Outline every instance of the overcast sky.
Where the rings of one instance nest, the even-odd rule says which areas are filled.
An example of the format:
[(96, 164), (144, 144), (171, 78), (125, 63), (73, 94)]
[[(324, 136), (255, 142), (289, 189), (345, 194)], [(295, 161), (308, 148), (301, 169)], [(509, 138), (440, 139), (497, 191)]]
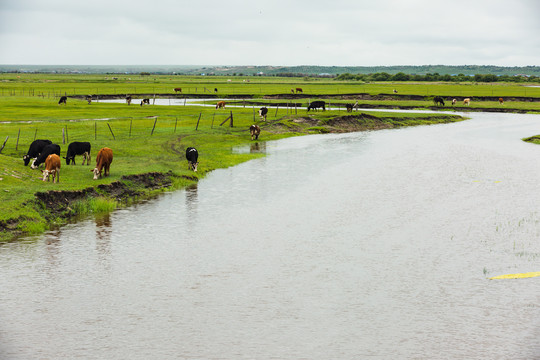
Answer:
[(177, 65), (336, 65), (365, 66), (388, 65), (489, 65), (512, 66), (540, 65), (540, 0), (456, 0), (448, 1), (426, 0), (231, 0), (144, 0), (0, 0), (0, 64)]

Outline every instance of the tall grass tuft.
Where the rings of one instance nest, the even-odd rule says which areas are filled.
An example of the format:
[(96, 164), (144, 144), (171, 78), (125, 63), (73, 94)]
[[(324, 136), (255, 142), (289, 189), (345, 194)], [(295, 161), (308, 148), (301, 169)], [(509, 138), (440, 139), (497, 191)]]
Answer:
[(117, 208), (117, 201), (115, 200), (102, 197), (95, 198), (91, 198), (84, 200), (79, 201), (73, 204), (73, 208), (77, 215), (83, 215), (93, 213), (93, 214), (106, 213), (113, 211)]

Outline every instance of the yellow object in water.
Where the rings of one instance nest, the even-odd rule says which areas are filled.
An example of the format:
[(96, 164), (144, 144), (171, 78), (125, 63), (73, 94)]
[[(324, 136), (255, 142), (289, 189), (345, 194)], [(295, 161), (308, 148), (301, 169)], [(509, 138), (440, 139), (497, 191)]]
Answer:
[(491, 279), (510, 279), (527, 278), (536, 277), (540, 276), (540, 272), (529, 272), (527, 273), (522, 273), (512, 274), (502, 275), (489, 278)]

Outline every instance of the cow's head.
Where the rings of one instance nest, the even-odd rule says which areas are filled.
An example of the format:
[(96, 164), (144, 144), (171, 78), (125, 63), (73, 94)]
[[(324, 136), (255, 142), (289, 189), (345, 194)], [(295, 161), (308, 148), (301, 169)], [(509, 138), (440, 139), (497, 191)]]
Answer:
[(67, 157), (67, 156), (63, 158), (66, 160), (66, 164), (69, 165), (72, 160), (74, 160), (74, 157)]
[(43, 177), (43, 181), (49, 181), (49, 177), (52, 173), (54, 179), (54, 172), (57, 170), (42, 170)]
[(96, 180), (100, 177), (101, 177), (101, 171), (97, 169), (99, 168), (94, 168), (93, 170), (89, 170), (94, 173), (93, 179)]
[(27, 166), (29, 163), (31, 159), (29, 155), (28, 154), (23, 156), (24, 165)]
[(198, 162), (192, 163), (194, 162), (189, 162), (189, 165), (191, 169), (195, 172), (197, 171)]

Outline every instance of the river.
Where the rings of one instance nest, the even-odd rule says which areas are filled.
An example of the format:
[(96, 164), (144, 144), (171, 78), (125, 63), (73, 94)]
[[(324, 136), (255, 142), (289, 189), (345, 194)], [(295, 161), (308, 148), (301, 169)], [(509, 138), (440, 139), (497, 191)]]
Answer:
[(0, 245), (0, 358), (5, 359), (505, 359), (540, 359), (540, 277), (515, 280), (489, 280), (494, 275), (540, 271), (540, 146), (524, 143), (521, 138), (540, 133), (540, 115), (492, 114), (474, 113), (467, 122), (357, 133), (306, 136), (266, 143), (267, 156), (231, 168), (214, 171), (193, 187), (102, 216), (78, 222), (38, 237)]

